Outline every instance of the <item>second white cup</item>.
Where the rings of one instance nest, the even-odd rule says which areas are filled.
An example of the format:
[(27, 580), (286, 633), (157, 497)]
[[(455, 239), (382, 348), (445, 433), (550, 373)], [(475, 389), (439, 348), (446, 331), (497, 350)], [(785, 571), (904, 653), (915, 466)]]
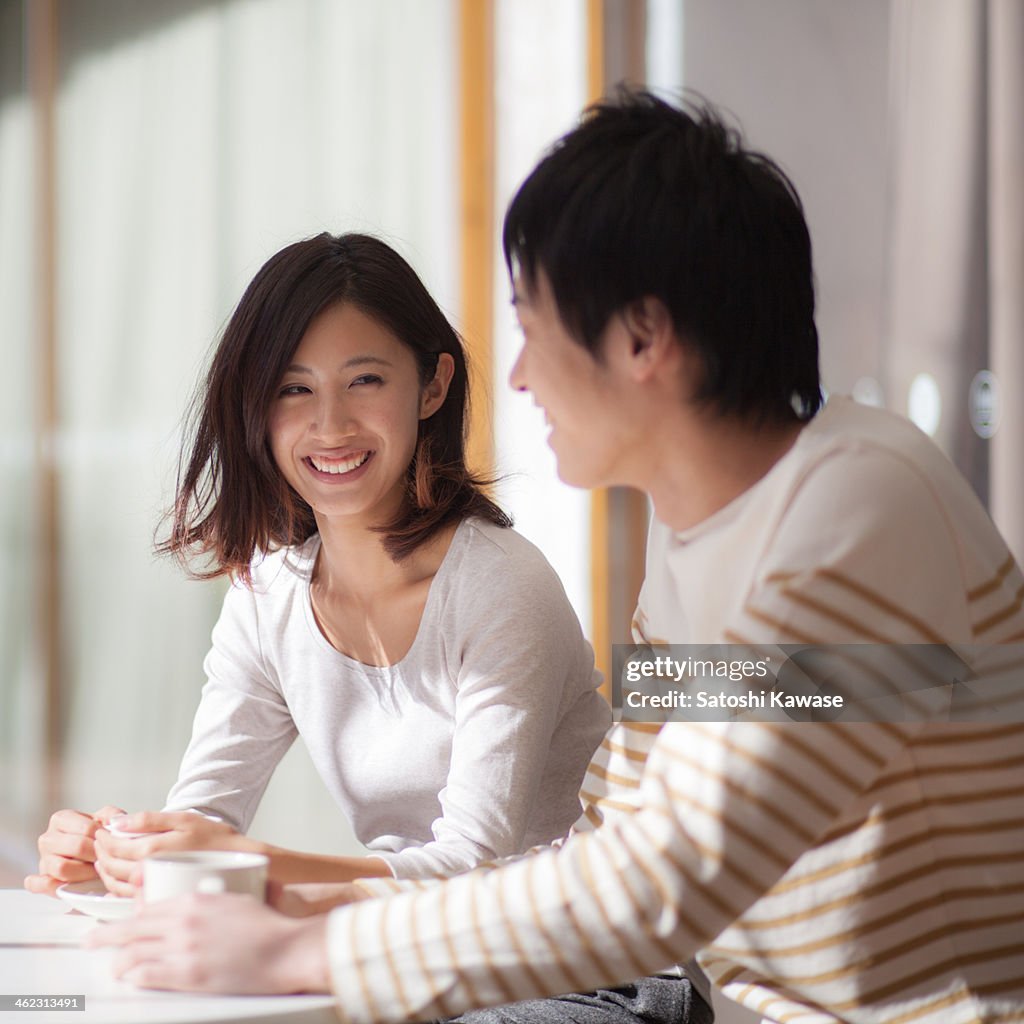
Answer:
[(262, 854), (238, 851), (183, 851), (152, 855), (143, 861), (143, 899), (147, 902), (156, 902), (180, 897), (194, 893), (215, 893), (228, 892), (252, 895), (260, 900), (265, 900), (269, 858)]

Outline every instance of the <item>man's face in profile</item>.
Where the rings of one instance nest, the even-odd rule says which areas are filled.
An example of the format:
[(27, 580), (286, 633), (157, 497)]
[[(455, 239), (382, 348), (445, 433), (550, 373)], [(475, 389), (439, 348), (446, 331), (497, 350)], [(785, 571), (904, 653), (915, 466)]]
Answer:
[[(521, 276), (515, 279), (513, 302), (523, 337), (521, 349), (510, 374), (510, 385), (517, 390), (531, 392), (535, 404), (542, 409), (550, 429), (547, 440), (556, 457), (559, 477), (567, 484), (588, 489), (623, 482), (620, 466), (627, 456), (624, 423), (620, 423), (621, 381), (614, 367), (598, 359), (569, 333), (558, 312), (551, 286), (542, 270), (531, 288)], [(607, 330), (614, 330), (614, 320)]]

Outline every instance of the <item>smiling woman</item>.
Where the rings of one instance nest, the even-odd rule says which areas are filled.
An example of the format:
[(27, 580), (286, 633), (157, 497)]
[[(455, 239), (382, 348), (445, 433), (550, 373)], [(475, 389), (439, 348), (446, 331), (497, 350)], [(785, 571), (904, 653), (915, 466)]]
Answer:
[[(104, 829), (118, 808), (91, 815), (61, 810), (40, 840), (40, 872), (26, 883), (39, 892), (98, 874), (113, 892), (130, 893), (140, 859), (160, 849), (256, 849), (271, 856), (271, 877), (279, 881), (344, 881), (367, 876), (419, 877), (448, 874), (564, 835), (579, 813), (578, 788), (588, 761), (610, 721), (589, 648), (554, 571), (483, 491), (464, 461), (467, 367), (459, 338), (408, 264), (384, 243), (365, 235), (323, 235), (287, 247), (268, 261), (246, 291), (226, 329), (197, 402), (193, 443), (184, 459), (164, 552), (178, 557), (195, 577), (233, 576), (205, 666), (208, 677), (189, 746), (164, 814), (137, 814), (118, 821), (118, 830), (149, 834), (126, 840)], [(243, 836), (275, 766), (298, 734), (304, 736), (312, 761), (372, 857), (316, 856), (272, 847)]]
[(275, 463), (291, 487), (317, 513), (325, 517), (343, 515), (372, 525), (399, 517), (405, 505), (406, 471), (415, 456), (418, 423), (432, 416), (443, 403), (454, 372), (454, 359), (449, 352), (435, 353), (433, 377), (424, 380), (430, 370), (420, 371), (411, 349), (356, 306), (346, 303), (326, 309), (309, 327), (286, 370), (271, 412), (268, 435)]
[[(321, 433), (363, 427), (351, 416), (346, 426), (322, 419), (357, 409), (352, 398), (364, 384), (383, 377), (381, 362), (390, 362), (391, 385), (378, 388), (395, 416), (395, 387), (405, 391), (403, 444), (409, 446), (391, 484), (406, 483), (408, 502), (395, 490), (389, 506), (374, 509), (374, 528), (384, 532), (387, 551), (401, 560), (440, 529), (467, 515), (479, 515), (499, 526), (510, 526), (508, 518), (484, 494), (465, 466), (465, 427), (468, 392), (466, 361), (459, 339), (409, 264), (383, 242), (366, 235), (323, 236), (288, 246), (272, 257), (256, 275), (227, 326), (200, 397), (195, 441), (177, 493), (170, 537), (162, 549), (186, 560), (195, 554), (213, 557), (211, 572), (192, 571), (197, 577), (231, 571), (246, 579), (253, 553), (307, 539), (317, 529), (316, 510), (296, 482), (309, 475), (278, 447), (285, 432), (305, 430), (306, 454), (332, 455)], [(379, 394), (372, 415), (379, 418)]]

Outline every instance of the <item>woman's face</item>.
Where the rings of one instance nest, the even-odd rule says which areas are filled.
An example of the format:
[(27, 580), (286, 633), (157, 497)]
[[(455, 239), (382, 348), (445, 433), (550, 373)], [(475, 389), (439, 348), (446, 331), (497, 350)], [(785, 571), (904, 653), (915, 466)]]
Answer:
[(381, 324), (348, 303), (327, 308), (309, 326), (282, 377), (269, 415), (268, 438), (275, 464), (291, 486), (312, 508), (318, 520), (340, 516), (366, 526), (378, 525), (391, 519), (401, 508), (406, 471), (416, 448), (419, 421), (433, 414), (443, 402), (450, 373), (451, 356), (442, 355), (435, 380), (423, 388), (413, 352)]

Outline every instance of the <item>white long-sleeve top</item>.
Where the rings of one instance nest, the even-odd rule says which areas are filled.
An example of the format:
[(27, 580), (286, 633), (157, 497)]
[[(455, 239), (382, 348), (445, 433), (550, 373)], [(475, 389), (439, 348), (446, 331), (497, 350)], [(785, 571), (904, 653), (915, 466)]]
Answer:
[[(398, 894), (337, 909), (329, 917), (327, 943), (340, 1016), (357, 1024), (452, 1016), (469, 1008), (620, 982), (696, 954), (714, 983), (768, 1020), (798, 1024), (975, 1024), (1024, 1020), (1024, 725), (1018, 720), (968, 723), (667, 723), (621, 723), (603, 743), (585, 781), (593, 829), (550, 849), (439, 884), (389, 883)], [(1024, 641), (1024, 577), (965, 481), (929, 441), (905, 421), (834, 398), (762, 481), (709, 520), (682, 534), (654, 524), (636, 629), (639, 640), (678, 643), (906, 643), (999, 644)], [(631, 760), (643, 765), (639, 777), (618, 768)], [(656, 734), (648, 756), (636, 738)]]
[(516, 532), (473, 519), (461, 522), (429, 590), (419, 629), (410, 650), (399, 663), (385, 667), (366, 666), (336, 651), (323, 636), (313, 616), (308, 586), (320, 539), (269, 556), (254, 568), (252, 589), (236, 583), (227, 594), (204, 668), (208, 676), (177, 782), (168, 796), (167, 809), (198, 809), (246, 831), (273, 770), (297, 735), (301, 735), (317, 770), (359, 839), (401, 879), (448, 875), (565, 835), (579, 813), (579, 786), (589, 760), (612, 718), (600, 694), (592, 655), (558, 578), (539, 551)]

